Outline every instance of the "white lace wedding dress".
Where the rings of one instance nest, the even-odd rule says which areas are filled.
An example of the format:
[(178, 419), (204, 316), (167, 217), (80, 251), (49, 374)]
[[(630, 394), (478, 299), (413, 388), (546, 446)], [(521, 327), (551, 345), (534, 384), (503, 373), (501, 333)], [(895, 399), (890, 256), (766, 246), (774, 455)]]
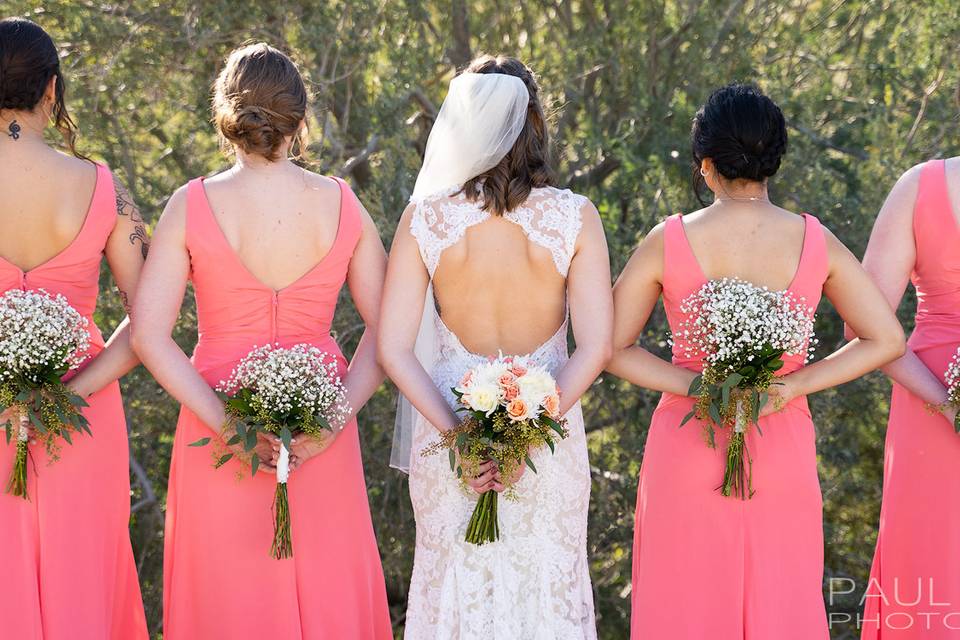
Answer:
[[(447, 455), (422, 456), (418, 453), (437, 439), (436, 429), (419, 416), (414, 428), (409, 484), (416, 520), (416, 550), (404, 636), (409, 640), (575, 640), (596, 638), (593, 598), (586, 549), (588, 507), (591, 482), (581, 408), (579, 402), (567, 413), (569, 437), (559, 443), (553, 456), (547, 449), (533, 454), (538, 473), (526, 472), (516, 486), (519, 501), (499, 500), (500, 541), (477, 547), (464, 541), (465, 530), (477, 500), (477, 494), (463, 488), (450, 469)], [(581, 226), (581, 212), (585, 199), (564, 189), (535, 189), (523, 206), (503, 216), (521, 227), (529, 240), (549, 250), (559, 273), (566, 277)], [(432, 279), (443, 251), (459, 241), (467, 229), (490, 216), (453, 189), (417, 201), (410, 228)], [(431, 377), (453, 407), (452, 389), (466, 370), (487, 358), (468, 351), (433, 310), (439, 353)], [(555, 374), (568, 360), (566, 320), (555, 335), (529, 355)]]

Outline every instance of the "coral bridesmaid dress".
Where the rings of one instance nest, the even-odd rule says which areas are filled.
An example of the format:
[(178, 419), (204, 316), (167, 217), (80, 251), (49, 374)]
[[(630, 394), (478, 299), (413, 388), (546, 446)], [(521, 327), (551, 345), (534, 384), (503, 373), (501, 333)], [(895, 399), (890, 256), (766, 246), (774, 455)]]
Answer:
[[(865, 606), (862, 636), (863, 640), (946, 640), (960, 637), (960, 437), (941, 414), (928, 411), (923, 400), (894, 383), (886, 441), (883, 495), (879, 534)], [(907, 344), (931, 371), (942, 378), (960, 342), (960, 233), (948, 194), (944, 160), (934, 160), (922, 166), (913, 222), (917, 257), (912, 279), (918, 298), (915, 328)]]
[[(93, 436), (74, 436), (72, 445), (63, 444), (61, 459), (50, 466), (43, 445), (30, 446), (32, 460), (28, 472), (28, 500), (0, 493), (0, 613), (0, 637), (21, 640), (71, 640), (79, 638), (102, 640), (135, 640), (147, 638), (143, 607), (128, 531), (130, 504), (127, 430), (118, 382), (114, 382), (90, 397), (85, 411)], [(100, 267), (106, 243), (115, 225), (117, 213), (113, 182), (109, 169), (98, 164), (95, 190), (87, 214), (76, 239), (53, 258), (26, 272), (0, 258), (0, 291), (41, 289), (63, 295), (89, 322), (91, 358), (104, 349), (104, 340), (93, 319), (98, 292)], [(15, 448), (0, 437), (0, 478), (5, 485), (13, 465)]]
[[(823, 555), (822, 502), (817, 473), (814, 427), (805, 398), (796, 398), (781, 411), (761, 419), (762, 436), (754, 427), (746, 435), (753, 458), (755, 496), (750, 501), (722, 496), (718, 490), (725, 463), (725, 440), (721, 437), (715, 450), (706, 445), (700, 424), (695, 420), (678, 427), (694, 403), (693, 399), (665, 393), (653, 415), (640, 474), (635, 527), (632, 587), (632, 640), (812, 640), (829, 638), (822, 592)], [(670, 326), (676, 328), (683, 317), (679, 303), (707, 282), (686, 238), (681, 216), (669, 218), (665, 227), (663, 300)], [(825, 236), (816, 218), (805, 215), (806, 229), (800, 262), (789, 291), (816, 307), (828, 269)], [(673, 349), (673, 363), (694, 370), (702, 369), (700, 361), (685, 358), (686, 345), (678, 339)], [(802, 356), (788, 358), (783, 373), (794, 371), (803, 365)]]
[[(211, 447), (187, 447), (190, 443), (214, 433), (189, 410), (183, 408), (177, 428), (169, 484), (165, 543), (164, 596), (165, 640), (384, 639), (392, 638), (383, 574), (368, 505), (356, 420), (351, 421), (327, 450), (292, 473), (288, 484), (294, 558), (276, 561), (270, 554), (275, 477), (261, 472), (251, 478), (248, 465), (236, 460), (214, 470)], [(197, 306), (199, 337), (192, 361), (211, 386), (227, 378), (238, 361), (254, 347), (272, 342), (285, 346), (307, 342), (336, 356), (342, 376), (347, 364), (330, 332), (337, 300), (361, 232), (360, 203), (342, 180), (340, 225), (334, 243), (325, 258), (298, 280), (278, 292), (266, 286), (247, 271), (219, 228), (205, 194), (201, 178), (188, 184), (186, 236)]]

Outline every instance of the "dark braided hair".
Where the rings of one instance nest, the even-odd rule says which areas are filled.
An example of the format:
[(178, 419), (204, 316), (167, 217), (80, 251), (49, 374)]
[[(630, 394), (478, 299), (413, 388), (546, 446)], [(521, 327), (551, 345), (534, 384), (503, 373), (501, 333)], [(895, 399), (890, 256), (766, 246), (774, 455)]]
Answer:
[(729, 180), (743, 179), (753, 181), (763, 181), (777, 173), (786, 150), (788, 139), (785, 120), (780, 108), (755, 85), (749, 84), (733, 83), (714, 91), (694, 117), (691, 136), (694, 165), (694, 187), (699, 199), (704, 180), (699, 172), (702, 160), (710, 157), (719, 174)]
[(65, 102), (65, 86), (57, 49), (51, 37), (36, 23), (22, 18), (7, 18), (0, 21), (0, 110), (10, 110), (33, 111), (39, 106), (51, 78), (55, 77), (54, 102), (51, 112), (51, 120), (62, 136), (67, 147), (74, 156), (85, 158), (76, 149), (75, 144), (77, 127), (68, 112)]
[(517, 140), (509, 152), (496, 166), (464, 183), (463, 193), (469, 199), (474, 201), (483, 198), (482, 209), (496, 215), (501, 215), (523, 205), (532, 189), (553, 185), (554, 175), (549, 163), (549, 132), (539, 97), (539, 87), (533, 73), (524, 63), (512, 57), (483, 55), (477, 58), (465, 69), (463, 73), (494, 73), (511, 75), (520, 78), (528, 88), (529, 98), (526, 121)]

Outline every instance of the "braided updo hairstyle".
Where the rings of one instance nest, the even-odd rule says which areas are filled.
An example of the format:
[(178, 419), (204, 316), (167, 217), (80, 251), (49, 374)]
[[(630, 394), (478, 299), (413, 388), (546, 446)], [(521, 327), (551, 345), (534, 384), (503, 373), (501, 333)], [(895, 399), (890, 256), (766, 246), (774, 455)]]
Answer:
[(61, 69), (58, 51), (51, 37), (36, 23), (22, 18), (7, 18), (0, 21), (0, 110), (34, 111), (40, 105), (50, 80), (54, 78), (54, 99), (50, 114), (51, 121), (62, 136), (66, 146), (75, 157), (85, 157), (75, 149), (76, 126), (69, 114), (65, 102), (65, 85)]
[(694, 185), (699, 199), (704, 180), (699, 171), (703, 158), (710, 158), (720, 175), (729, 180), (741, 179), (761, 182), (776, 174), (786, 151), (788, 139), (785, 120), (780, 108), (755, 85), (734, 83), (715, 90), (694, 117), (691, 136), (694, 165)]
[(259, 155), (271, 161), (279, 160), (280, 149), (288, 137), (294, 136), (294, 146), (299, 144), (298, 135), (306, 113), (308, 99), (305, 84), (295, 63), (284, 53), (264, 43), (256, 43), (235, 50), (228, 56), (225, 66), (215, 81), (212, 110), (214, 122), (220, 134), (224, 149), (229, 151), (233, 145), (247, 153)]
[(524, 63), (512, 57), (483, 55), (475, 59), (463, 72), (468, 73), (493, 73), (510, 75), (520, 78), (526, 85), (529, 95), (526, 121), (516, 142), (508, 153), (496, 166), (464, 183), (463, 193), (469, 200), (479, 200), (482, 194), (482, 209), (496, 215), (501, 215), (523, 205), (532, 189), (553, 185), (554, 175), (549, 163), (549, 132), (539, 96), (539, 87), (533, 73)]

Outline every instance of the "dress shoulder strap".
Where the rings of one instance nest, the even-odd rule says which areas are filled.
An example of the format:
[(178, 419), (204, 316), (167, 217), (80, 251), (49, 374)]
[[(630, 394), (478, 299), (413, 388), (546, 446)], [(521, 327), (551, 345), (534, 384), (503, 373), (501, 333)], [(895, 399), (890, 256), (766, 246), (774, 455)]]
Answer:
[(824, 282), (829, 274), (829, 260), (824, 229), (817, 217), (804, 212), (805, 230), (800, 262), (790, 289), (810, 300), (819, 300)]
[(351, 256), (362, 234), (362, 218), (360, 201), (348, 183), (340, 177), (332, 176), (340, 187), (340, 209), (339, 224), (335, 244), (331, 251), (347, 251)]

